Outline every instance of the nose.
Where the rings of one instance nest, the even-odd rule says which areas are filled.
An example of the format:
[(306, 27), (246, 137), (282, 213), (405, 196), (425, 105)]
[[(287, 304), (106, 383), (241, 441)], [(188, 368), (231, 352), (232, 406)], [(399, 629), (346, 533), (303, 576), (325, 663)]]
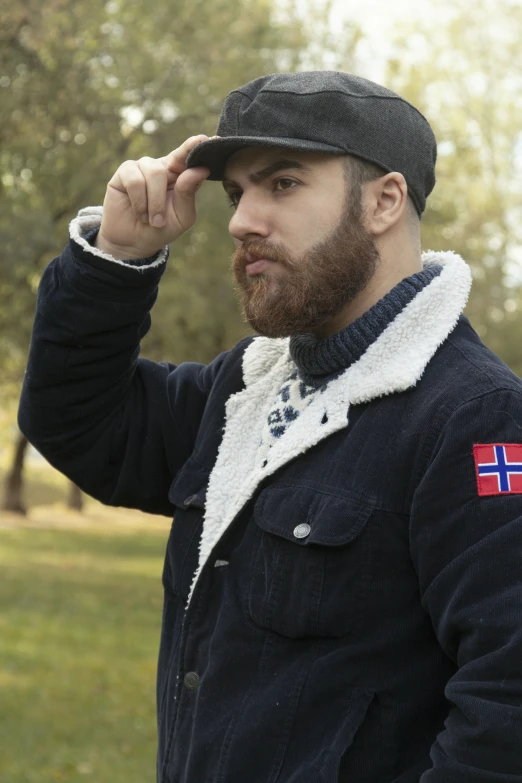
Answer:
[(267, 211), (263, 204), (256, 198), (243, 193), (229, 223), (229, 232), (234, 239), (243, 243), (246, 239), (261, 238), (266, 238), (270, 235), (270, 230)]

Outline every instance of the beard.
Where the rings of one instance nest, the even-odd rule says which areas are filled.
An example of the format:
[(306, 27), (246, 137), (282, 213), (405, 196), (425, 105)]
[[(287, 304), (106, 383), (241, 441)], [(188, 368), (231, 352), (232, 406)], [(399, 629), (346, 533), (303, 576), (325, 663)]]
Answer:
[[(261, 240), (251, 242), (237, 249), (232, 258), (232, 268), (245, 319), (256, 332), (267, 337), (283, 337), (312, 332), (336, 316), (361, 293), (374, 275), (379, 259), (379, 254), (373, 236), (364, 228), (360, 209), (355, 210), (352, 204), (352, 209), (345, 213), (338, 225), (328, 236), (300, 257), (295, 257), (281, 244)], [(282, 267), (279, 274), (262, 274), (250, 277), (246, 272), (247, 254), (275, 261)]]

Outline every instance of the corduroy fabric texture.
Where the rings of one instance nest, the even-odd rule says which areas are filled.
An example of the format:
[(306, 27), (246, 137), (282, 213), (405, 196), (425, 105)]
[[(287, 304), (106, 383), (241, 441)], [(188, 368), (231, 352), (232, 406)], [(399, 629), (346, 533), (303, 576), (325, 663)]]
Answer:
[(485, 347), (460, 312), (467, 296), (468, 273), (460, 259), (444, 253), (442, 274), (409, 303), (359, 361), (318, 396), (271, 451), (266, 470), (252, 464), (267, 410), (288, 372), (288, 341), (248, 337), (209, 364), (154, 362), (139, 357), (139, 344), (151, 325), (150, 313), (165, 264), (141, 271), (100, 257), (74, 240), (42, 275), (30, 354), (20, 405), (19, 427), (43, 456), (87, 492), (104, 503), (174, 516), (163, 569), (164, 603), (158, 671), (158, 783), (376, 782), (427, 783), (502, 783), (521, 780), (522, 707), (520, 702), (522, 495), (478, 496), (473, 445), (520, 442), (522, 382)]

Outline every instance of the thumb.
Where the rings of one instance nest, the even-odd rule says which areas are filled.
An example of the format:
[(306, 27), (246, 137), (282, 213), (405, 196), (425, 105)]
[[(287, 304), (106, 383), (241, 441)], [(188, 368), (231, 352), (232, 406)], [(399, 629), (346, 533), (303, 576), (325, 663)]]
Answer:
[(210, 174), (210, 170), (205, 167), (195, 167), (187, 169), (179, 175), (173, 189), (173, 204), (175, 213), (180, 224), (184, 229), (190, 227), (196, 218), (195, 199), (196, 193), (203, 182)]

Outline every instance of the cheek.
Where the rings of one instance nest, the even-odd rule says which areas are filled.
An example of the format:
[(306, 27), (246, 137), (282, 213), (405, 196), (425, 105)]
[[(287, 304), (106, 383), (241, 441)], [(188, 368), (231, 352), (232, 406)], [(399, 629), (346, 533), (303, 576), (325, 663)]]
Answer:
[(280, 215), (280, 224), (284, 241), (292, 245), (294, 253), (301, 254), (305, 252), (311, 247), (321, 242), (334, 231), (340, 219), (339, 208), (335, 209), (318, 199), (311, 204), (302, 205), (286, 216)]

